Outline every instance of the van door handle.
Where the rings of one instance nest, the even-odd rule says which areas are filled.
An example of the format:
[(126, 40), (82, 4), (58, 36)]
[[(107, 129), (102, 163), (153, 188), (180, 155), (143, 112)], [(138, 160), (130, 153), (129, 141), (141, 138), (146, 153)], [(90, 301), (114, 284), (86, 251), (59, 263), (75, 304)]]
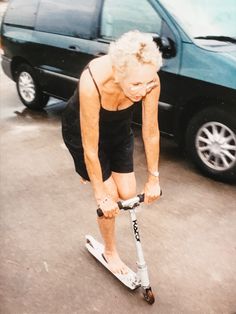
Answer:
[(104, 52), (100, 52), (94, 55), (97, 57), (100, 57), (106, 54)]
[(76, 51), (80, 51), (80, 47), (72, 45), (68, 47), (70, 49), (68, 50)]

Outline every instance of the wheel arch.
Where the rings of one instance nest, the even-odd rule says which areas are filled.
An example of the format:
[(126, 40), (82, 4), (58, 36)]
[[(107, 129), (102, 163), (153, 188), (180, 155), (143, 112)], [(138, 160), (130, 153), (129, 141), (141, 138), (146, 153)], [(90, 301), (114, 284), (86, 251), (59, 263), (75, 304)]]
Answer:
[(17, 57), (19, 56), (12, 58), (11, 67), (12, 76), (14, 79), (15, 82), (16, 80), (18, 71), (17, 73), (17, 71), (18, 67), (22, 64), (26, 64), (32, 67), (32, 65), (25, 59), (21, 57)]
[(216, 98), (212, 97), (200, 96), (198, 97), (190, 100), (183, 105), (180, 110), (179, 117), (177, 120), (176, 127), (176, 140), (179, 144), (181, 147), (185, 147), (185, 137), (186, 131), (191, 120), (195, 115), (204, 110), (210, 107), (214, 108), (222, 109), (233, 112), (233, 111), (236, 112), (236, 101), (234, 104), (232, 99), (226, 99), (215, 97)]

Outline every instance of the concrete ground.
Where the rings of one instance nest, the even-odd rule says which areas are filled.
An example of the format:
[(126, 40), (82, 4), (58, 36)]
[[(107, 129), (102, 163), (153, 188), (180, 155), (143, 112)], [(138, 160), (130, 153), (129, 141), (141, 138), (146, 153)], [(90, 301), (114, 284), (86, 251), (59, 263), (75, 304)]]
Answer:
[[(80, 185), (79, 177), (75, 174), (71, 158), (63, 144), (60, 131), (60, 113), (64, 105), (62, 102), (53, 102), (42, 112), (33, 112), (23, 107), (17, 95), (15, 85), (0, 71), (0, 120), (0, 195), (1, 199), (0, 240), (0, 314), (69, 314), (112, 313), (198, 314), (236, 314), (236, 186), (220, 183), (204, 177), (180, 154), (172, 141), (162, 137), (160, 168), (163, 198), (151, 206), (143, 206), (137, 213), (144, 252), (148, 266), (152, 288), (156, 296), (156, 303), (150, 307), (143, 299), (140, 290), (131, 291), (126, 288), (95, 260), (85, 249), (85, 235), (90, 234), (101, 240), (96, 223), (95, 204), (90, 185)], [(136, 257), (128, 213), (121, 212), (117, 220), (117, 234), (119, 251), (125, 262), (135, 270)], [(142, 188), (146, 177), (145, 158), (139, 129), (135, 128), (135, 167), (139, 192)]]

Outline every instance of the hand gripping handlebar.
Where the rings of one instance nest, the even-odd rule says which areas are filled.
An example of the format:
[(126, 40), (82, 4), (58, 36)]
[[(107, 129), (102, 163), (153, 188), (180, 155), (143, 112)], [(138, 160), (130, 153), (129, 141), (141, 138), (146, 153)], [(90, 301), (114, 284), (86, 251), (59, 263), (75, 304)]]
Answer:
[[(117, 204), (120, 210), (130, 210), (135, 208), (139, 206), (140, 204), (140, 203), (144, 202), (144, 192), (143, 194), (139, 194), (135, 197), (131, 198), (130, 199), (117, 202)], [(99, 208), (98, 207), (97, 212), (98, 217), (102, 217), (103, 215), (103, 213), (101, 209)], [(162, 191), (161, 190), (160, 196), (162, 195)]]

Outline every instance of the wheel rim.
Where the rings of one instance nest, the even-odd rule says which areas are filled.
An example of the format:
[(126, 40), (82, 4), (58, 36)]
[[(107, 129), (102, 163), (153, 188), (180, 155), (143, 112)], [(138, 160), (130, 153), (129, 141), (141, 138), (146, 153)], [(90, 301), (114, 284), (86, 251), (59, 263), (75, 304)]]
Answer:
[(27, 72), (21, 72), (21, 73), (18, 80), (19, 90), (21, 97), (27, 102), (31, 102), (35, 99), (35, 95), (36, 91), (34, 82), (32, 76)]
[(232, 130), (225, 125), (218, 122), (210, 122), (203, 125), (199, 130), (197, 134), (195, 143), (198, 155), (205, 165), (215, 170), (220, 171), (224, 171), (229, 169), (235, 164), (236, 160), (236, 136)]

